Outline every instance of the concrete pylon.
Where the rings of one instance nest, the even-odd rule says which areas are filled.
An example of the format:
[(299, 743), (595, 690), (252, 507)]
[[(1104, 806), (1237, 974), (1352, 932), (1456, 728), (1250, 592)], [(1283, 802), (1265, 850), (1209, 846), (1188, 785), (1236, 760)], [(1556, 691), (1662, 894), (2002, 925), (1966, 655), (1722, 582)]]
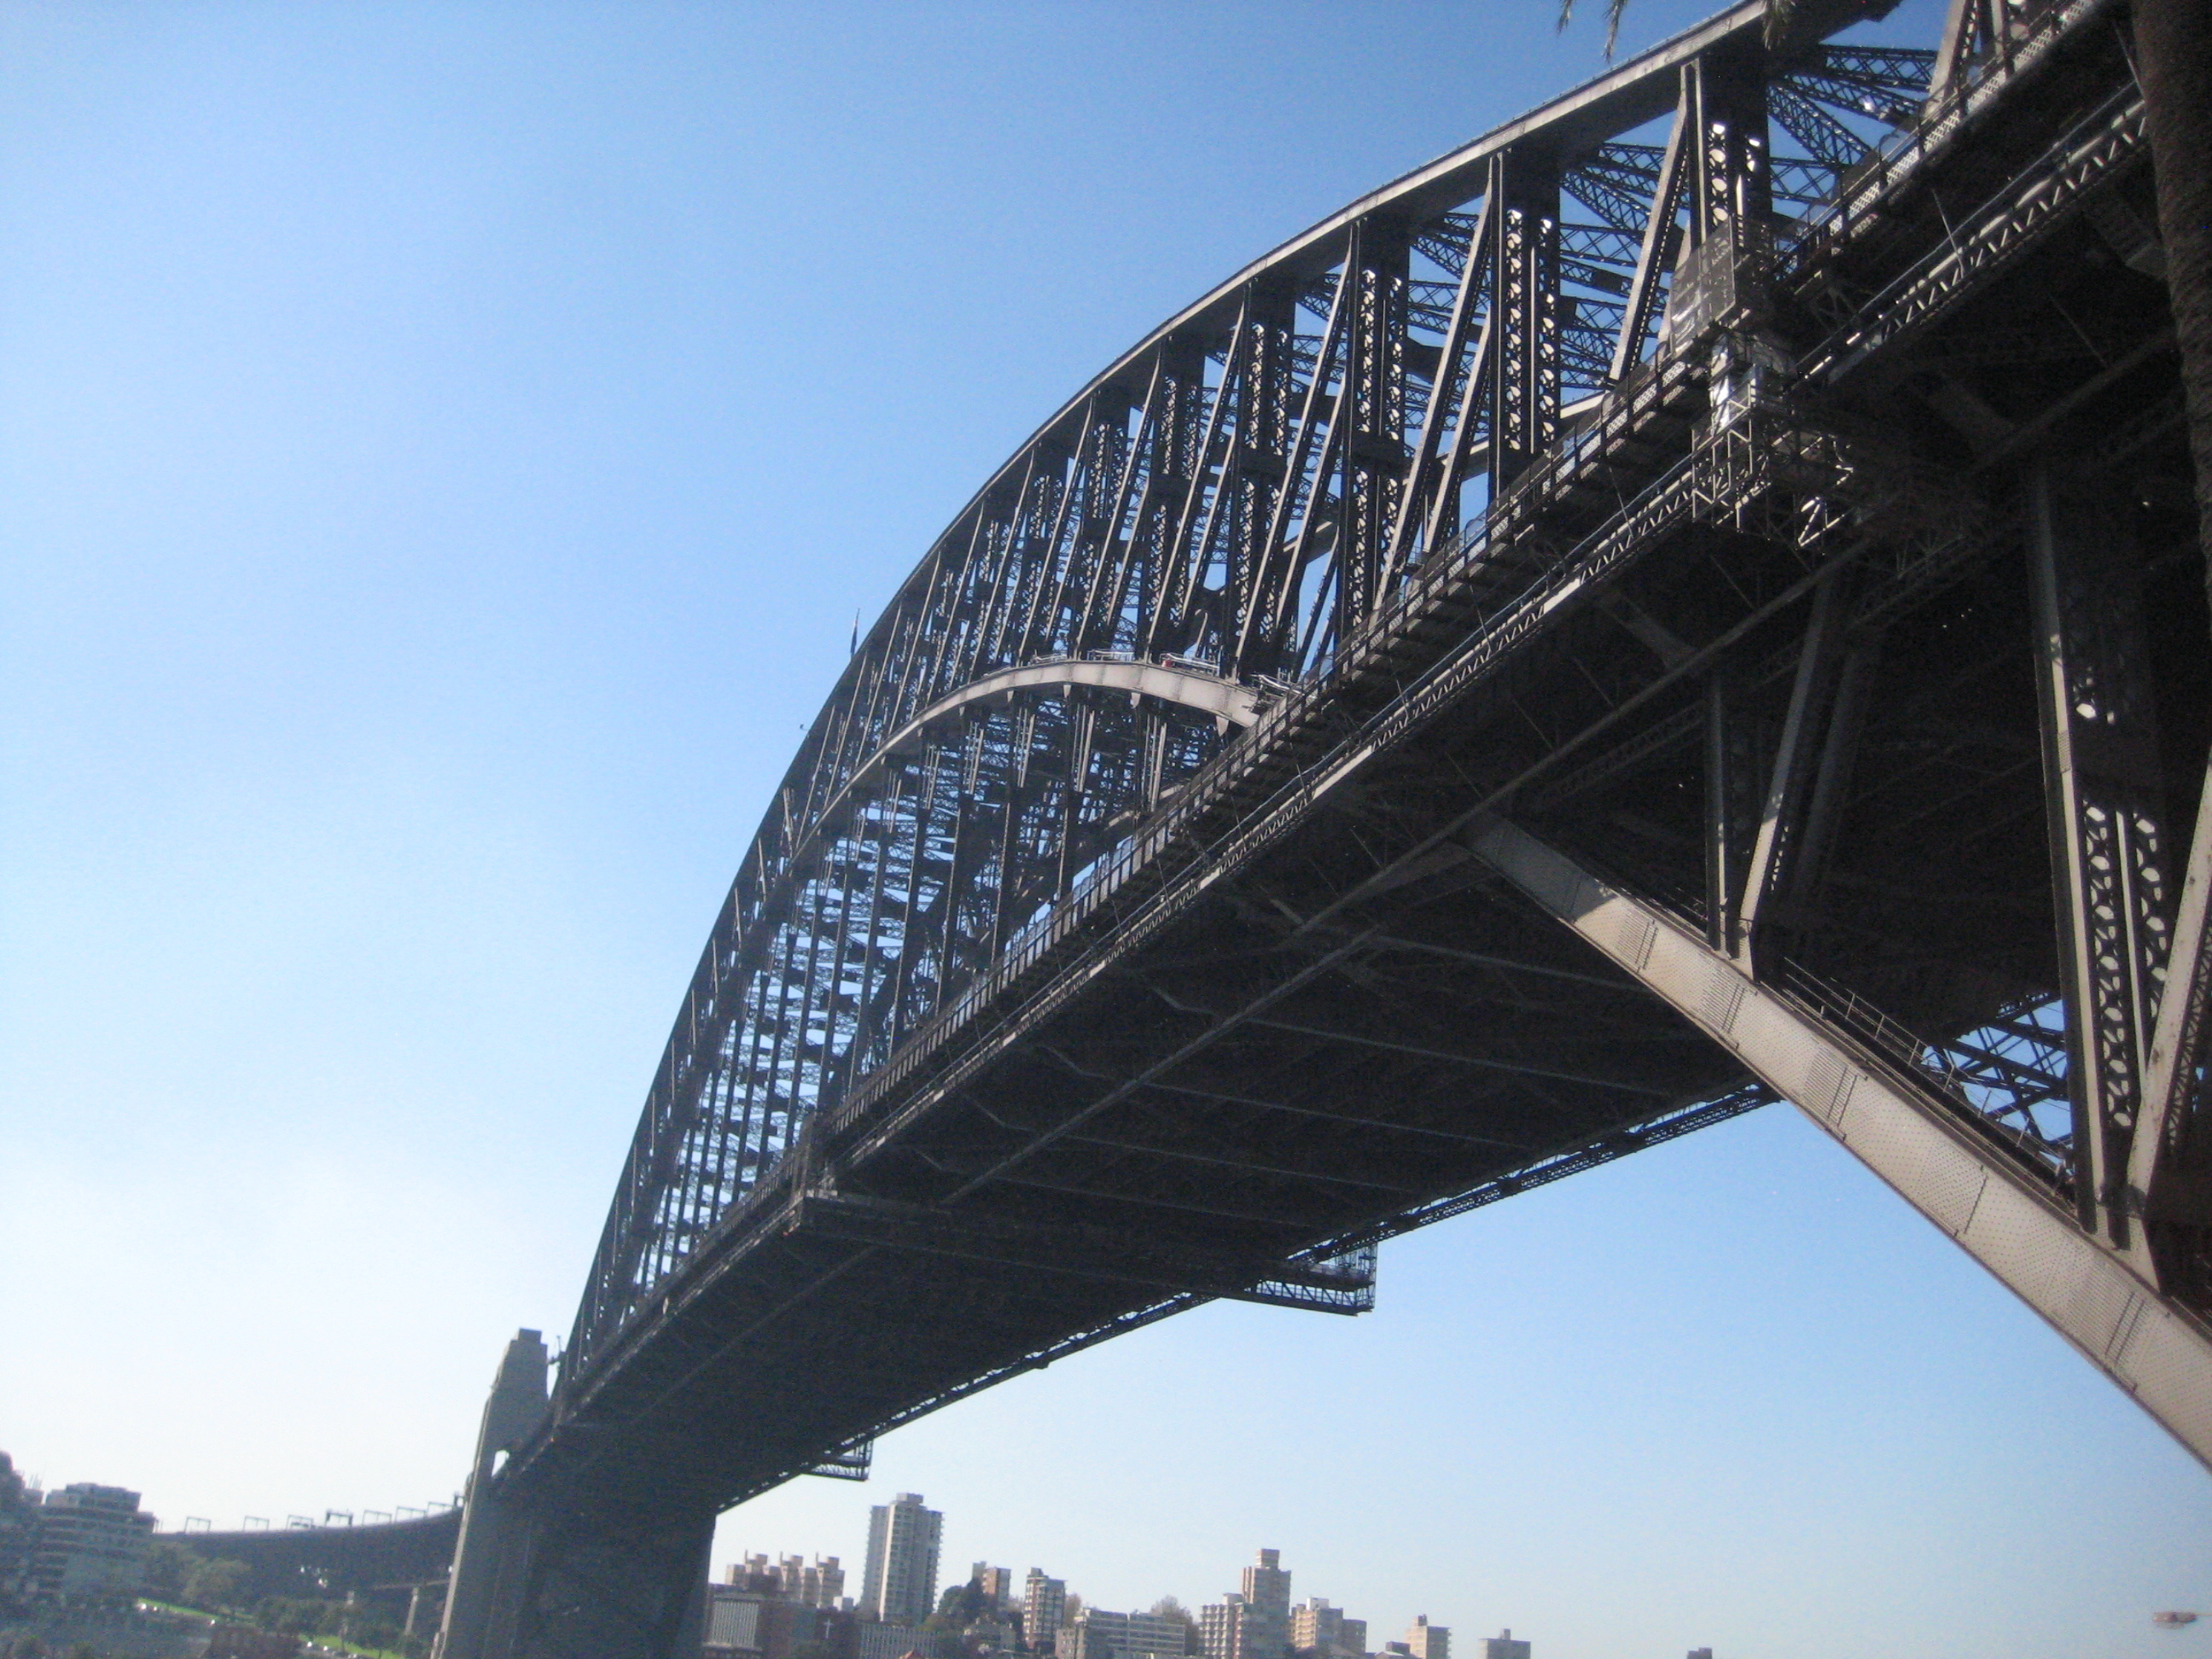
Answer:
[(524, 1565), (515, 1558), (527, 1553), (507, 1547), (515, 1520), (498, 1495), (496, 1476), (501, 1464), (538, 1426), (547, 1409), (549, 1355), (540, 1331), (521, 1328), (506, 1348), (483, 1413), (475, 1462), (466, 1486), (462, 1518), (434, 1659), (483, 1659), (489, 1626), (503, 1589), (511, 1596), (516, 1587), (501, 1583)]

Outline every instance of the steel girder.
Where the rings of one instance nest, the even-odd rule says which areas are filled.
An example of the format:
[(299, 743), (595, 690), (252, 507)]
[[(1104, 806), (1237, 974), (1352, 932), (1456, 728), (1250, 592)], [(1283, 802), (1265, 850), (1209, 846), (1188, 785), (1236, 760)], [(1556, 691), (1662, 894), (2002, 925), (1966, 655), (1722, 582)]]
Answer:
[(1473, 848), (1546, 909), (1730, 1048), (1778, 1094), (1794, 1102), (2063, 1334), (2069, 1342), (2201, 1457), (2212, 1449), (2212, 1329), (2133, 1271), (2121, 1253), (2105, 1248), (2032, 1172), (1988, 1155), (1976, 1125), (1919, 1075), (1783, 989), (1759, 982), (1656, 907), (1606, 883), (1516, 825), (1494, 818), (1473, 828)]

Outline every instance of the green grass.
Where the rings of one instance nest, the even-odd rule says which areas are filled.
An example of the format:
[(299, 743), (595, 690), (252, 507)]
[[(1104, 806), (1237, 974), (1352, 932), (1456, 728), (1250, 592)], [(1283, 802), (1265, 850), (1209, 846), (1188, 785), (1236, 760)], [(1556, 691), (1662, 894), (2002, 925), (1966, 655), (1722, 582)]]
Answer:
[[(139, 1608), (258, 1629), (252, 1618), (233, 1612), (216, 1612), (161, 1601), (141, 1595), (136, 1598)], [(360, 1659), (408, 1659), (402, 1650), (372, 1647), (329, 1635), (301, 1635), (302, 1645), (358, 1656)]]
[(362, 1656), (365, 1659), (407, 1659), (400, 1650), (373, 1648), (333, 1637), (302, 1637), (303, 1644)]
[(204, 1609), (163, 1601), (143, 1595), (136, 1597), (137, 1605), (140, 1609), (195, 1618), (212, 1620), (222, 1616), (210, 1613)]

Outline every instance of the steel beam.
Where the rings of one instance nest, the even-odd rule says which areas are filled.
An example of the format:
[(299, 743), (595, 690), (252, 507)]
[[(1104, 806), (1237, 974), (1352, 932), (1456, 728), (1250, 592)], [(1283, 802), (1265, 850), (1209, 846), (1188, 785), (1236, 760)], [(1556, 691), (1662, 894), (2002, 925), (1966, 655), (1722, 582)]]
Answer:
[(2133, 1271), (2121, 1254), (2105, 1246), (2021, 1165), (1935, 1097), (1844, 1033), (1744, 975), (1735, 963), (1652, 905), (1589, 873), (1565, 854), (1508, 821), (1490, 817), (1469, 831), (1469, 847), (1533, 900), (1698, 1026), (1838, 1141), (2023, 1300), (2207, 1465), (2212, 1468), (2212, 1330)]
[(823, 1237), (1033, 1273), (1129, 1285), (1164, 1291), (1237, 1297), (1264, 1281), (1321, 1291), (1338, 1288), (1340, 1277), (1321, 1273), (1297, 1261), (1165, 1245), (1159, 1239), (1102, 1227), (1073, 1227), (1030, 1221), (1000, 1221), (926, 1206), (859, 1196), (808, 1194), (793, 1201), (787, 1224), (791, 1230)]
[(1346, 1024), (1335, 1026), (1257, 1013), (1246, 1017), (1245, 1023), (1258, 1028), (1405, 1055), (1416, 1060), (1438, 1061), (1463, 1068), (1534, 1078), (1656, 1098), (1669, 1098), (1680, 1092), (1644, 1079), (1593, 1071), (1563, 1061), (1551, 1063), (1482, 1054), (1406, 1040), (1382, 1029)]
[(1495, 502), (1556, 439), (1559, 417), (1559, 182), (1557, 161), (1531, 143), (1502, 155), (1492, 187), (1495, 206), (1485, 220), (1494, 227), (1495, 246), (1489, 264), (1492, 275), (1492, 332), (1497, 340), (1490, 362), (1490, 499)]
[(2037, 676), (2059, 960), (2067, 1006), (2077, 1199), (2082, 1221), (2122, 1249), (2136, 1243), (2124, 1187), (2159, 992), (2172, 942), (2159, 747), (2135, 560), (2127, 542), (2124, 505), (2066, 486), (2040, 465), (2027, 477), (2029, 571), (2035, 611)]
[(1794, 883), (1795, 857), (1802, 842), (1804, 810), (1815, 769), (1814, 758), (1834, 684), (1833, 669), (1844, 605), (1840, 594), (1844, 573), (1836, 573), (1816, 589), (1744, 884), (1735, 922), (1734, 945), (1739, 964), (1755, 976), (1763, 976), (1763, 961), (1771, 928), (1768, 904)]
[(2212, 1062), (2212, 765), (2208, 765), (2173, 930), (2173, 939), (2144, 1079), (2143, 1099), (2130, 1152), (2127, 1181), (2130, 1209), (2142, 1220), (2150, 1265), (2164, 1288), (2201, 1304), (2212, 1286), (2212, 1146), (2206, 1144), (2208, 1062)]
[(1615, 385), (1626, 380), (1641, 361), (1644, 343), (1660, 311), (1661, 284), (1668, 261), (1678, 250), (1680, 237), (1678, 218), (1690, 154), (1698, 145), (1696, 87), (1690, 70), (1681, 71), (1682, 84), (1629, 289), (1607, 378)]

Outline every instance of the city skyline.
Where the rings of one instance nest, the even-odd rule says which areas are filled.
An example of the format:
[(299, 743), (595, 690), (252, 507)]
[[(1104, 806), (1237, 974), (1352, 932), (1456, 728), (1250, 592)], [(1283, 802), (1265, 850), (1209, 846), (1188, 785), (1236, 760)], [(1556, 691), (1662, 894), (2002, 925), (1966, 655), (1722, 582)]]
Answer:
[[(1372, 1656), (1364, 1646), (1372, 1625), (1317, 1595), (1292, 1602), (1293, 1568), (1284, 1567), (1279, 1549), (1261, 1546), (1239, 1571), (1239, 1589), (1190, 1602), (1172, 1590), (1125, 1608), (1109, 1608), (1087, 1596), (1067, 1577), (1032, 1565), (1024, 1572), (984, 1559), (974, 1562), (966, 1577), (934, 1577), (945, 1514), (927, 1507), (923, 1493), (905, 1492), (869, 1510), (864, 1587), (860, 1599), (846, 1598), (842, 1606), (866, 1620), (918, 1627), (922, 1619), (886, 1617), (884, 1609), (894, 1577), (890, 1559), (903, 1549), (909, 1558), (901, 1571), (909, 1589), (934, 1613), (940, 1600), (963, 1584), (979, 1590), (991, 1604), (1023, 1616), (1018, 1637), (1023, 1650), (1046, 1654), (1073, 1625), (1113, 1621), (1100, 1659), (1185, 1652), (1186, 1626), (1152, 1615), (1152, 1609), (1174, 1601), (1191, 1622), (1187, 1633), (1205, 1659), (1275, 1659), (1290, 1650), (1364, 1659), (1386, 1654), (1402, 1659), (1450, 1659), (1450, 1630), (1417, 1613), (1401, 1639), (1379, 1641)], [(744, 1552), (711, 1576), (715, 1584), (774, 1586), (774, 1593), (811, 1606), (838, 1607), (839, 1557), (784, 1550)], [(1258, 1620), (1216, 1620), (1213, 1614), (1257, 1609)]]
[[(884, 8), (790, 19), (744, 8), (337, 12), (0, 7), (0, 50), (18, 93), (0, 117), (4, 229), (7, 696), (23, 716), (1, 773), (9, 928), (0, 1249), (30, 1271), (0, 1284), (0, 1417), (24, 1473), (139, 1491), (162, 1522), (420, 1507), (459, 1486), (493, 1358), (518, 1323), (564, 1334), (636, 1108), (708, 914), (849, 636), (1006, 448), (1145, 327), (1321, 213), (1602, 67), (1596, 19), (1554, 36), (1549, 6), (1407, 8), (1396, 31), (1326, 9), (949, 9), (926, 28)], [(1689, 1647), (1814, 1659), (1840, 1627), (1972, 1659), (2160, 1653), (2152, 1609), (2200, 1604), (2212, 1500), (2202, 1472), (2003, 1292), (1808, 1127), (1775, 1108), (1389, 1246), (1375, 1312), (1357, 1320), (1218, 1304), (1019, 1378), (884, 1438), (869, 1488), (800, 1480), (727, 1516), (714, 1563), (762, 1547), (866, 1559), (857, 1513), (906, 1488), (945, 1513), (943, 1559), (1041, 1567), (1106, 1608), (1216, 1600), (1263, 1543), (1388, 1641), (1425, 1612), (1462, 1644), (1510, 1625), (1558, 1659)], [(1703, 8), (1638, 0), (1624, 50), (1681, 27)]]

